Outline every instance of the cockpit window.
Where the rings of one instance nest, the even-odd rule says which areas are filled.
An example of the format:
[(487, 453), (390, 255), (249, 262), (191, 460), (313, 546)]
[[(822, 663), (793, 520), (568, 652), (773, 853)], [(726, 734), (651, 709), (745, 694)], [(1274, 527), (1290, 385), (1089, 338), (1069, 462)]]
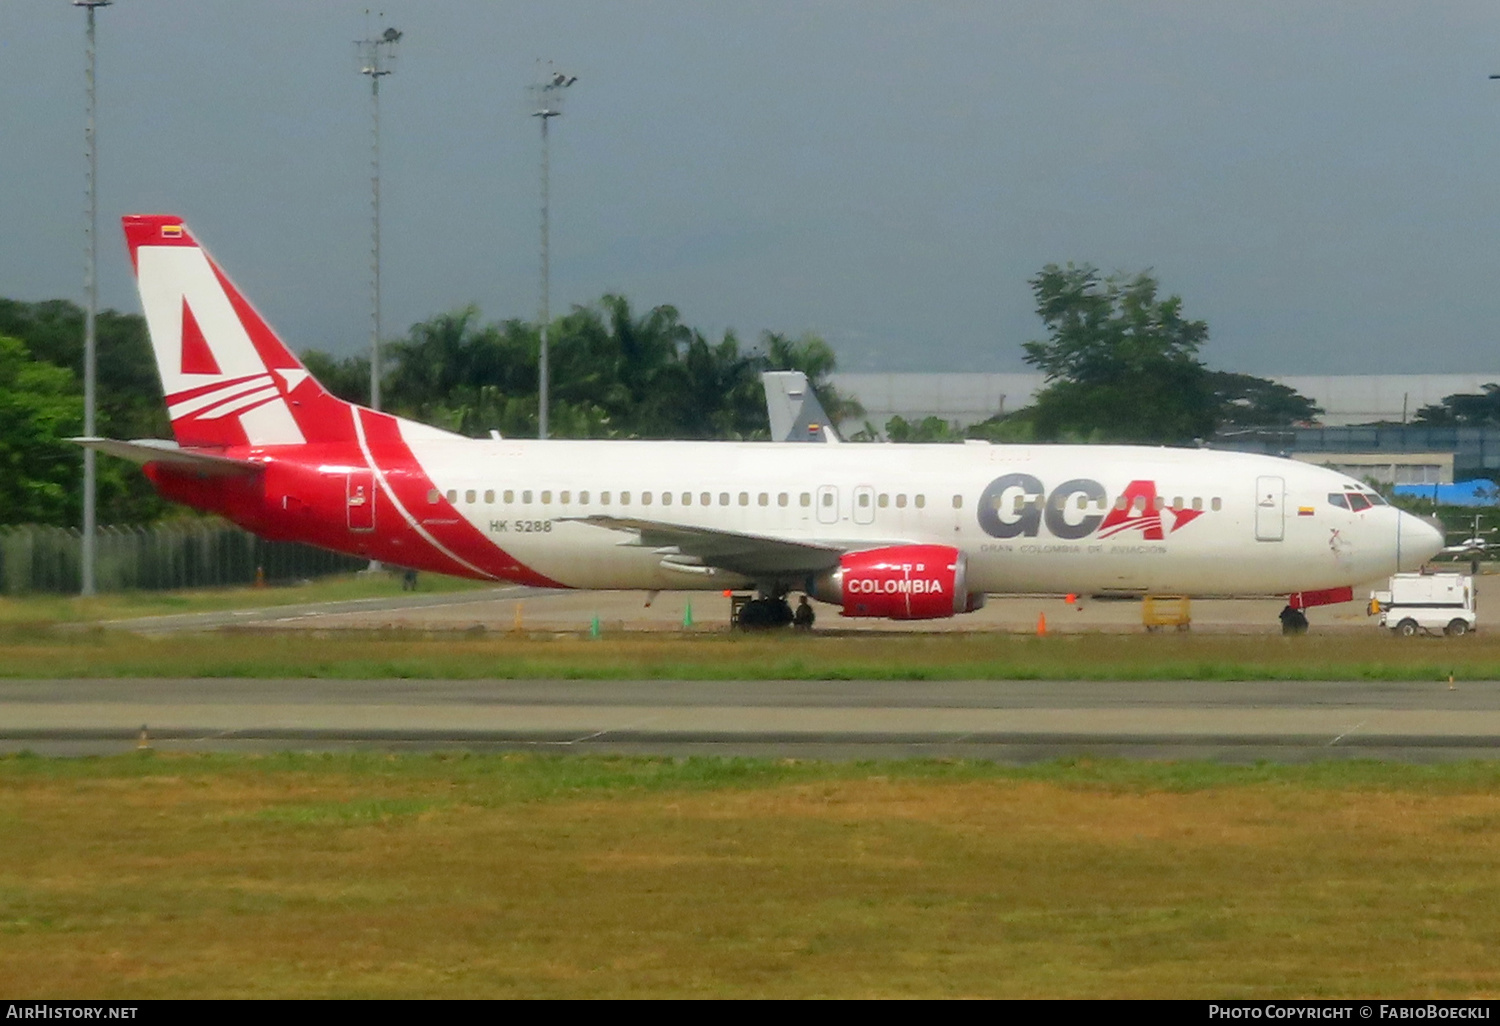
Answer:
[(1330, 504), (1342, 508), (1348, 509), (1348, 503), (1344, 493), (1338, 492), (1328, 493), (1328, 500)]
[(1352, 492), (1347, 494), (1351, 510), (1357, 512), (1365, 510), (1371, 507), (1371, 503), (1365, 494)]
[(1388, 504), (1382, 496), (1377, 493), (1372, 492), (1366, 494), (1366, 496), (1372, 505), (1379, 506)]

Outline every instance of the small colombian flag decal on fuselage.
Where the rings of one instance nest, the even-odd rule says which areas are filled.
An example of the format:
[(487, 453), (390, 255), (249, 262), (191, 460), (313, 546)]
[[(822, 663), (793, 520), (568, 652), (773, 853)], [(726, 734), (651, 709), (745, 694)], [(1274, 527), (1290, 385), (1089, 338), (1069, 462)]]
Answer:
[(1300, 506), (1298, 509), (1298, 516), (1314, 516), (1314, 507), (1306, 506)]

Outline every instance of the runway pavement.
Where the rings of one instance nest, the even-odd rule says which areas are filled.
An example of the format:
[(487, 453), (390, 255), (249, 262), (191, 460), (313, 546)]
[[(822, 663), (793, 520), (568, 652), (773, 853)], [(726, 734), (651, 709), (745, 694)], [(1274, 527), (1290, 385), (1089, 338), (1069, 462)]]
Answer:
[[(584, 633), (597, 621), (605, 633), (713, 632), (729, 629), (729, 600), (717, 592), (591, 592), (508, 586), (490, 589), (432, 594), (396, 593), (378, 598), (106, 621), (98, 626), (147, 634), (224, 629), (343, 631), (396, 630), (427, 632), (508, 631)], [(993, 596), (985, 607), (973, 613), (939, 620), (906, 622), (841, 617), (835, 607), (818, 604), (818, 631), (848, 633), (1031, 633), (1043, 617), (1050, 633), (1130, 633), (1142, 631), (1142, 603), (1083, 599), (1070, 604), (1060, 596)], [(1192, 602), (1192, 631), (1213, 634), (1279, 634), (1284, 597), (1199, 599)], [(1310, 610), (1314, 632), (1371, 633), (1378, 629), (1366, 612), (1368, 586), (1355, 589), (1355, 601)], [(1485, 596), (1500, 584), (1478, 579), (1480, 631), (1494, 626)]]
[(1020, 762), (1070, 755), (1187, 759), (1300, 761), (1355, 757), (1427, 761), (1500, 756), (1500, 682), (1465, 682), (1450, 690), (1446, 684), (1363, 682), (829, 682), (270, 680), (124, 680), (0, 681), (0, 752), (27, 749), (43, 754), (119, 753), (145, 743), (160, 750), (477, 749), (835, 758), (974, 757)]

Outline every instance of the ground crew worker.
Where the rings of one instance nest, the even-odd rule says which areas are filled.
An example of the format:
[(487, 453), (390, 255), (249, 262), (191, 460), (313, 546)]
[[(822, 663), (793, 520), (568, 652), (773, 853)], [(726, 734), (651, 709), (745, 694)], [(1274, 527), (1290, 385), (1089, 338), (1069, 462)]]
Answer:
[(793, 622), (796, 628), (804, 630), (811, 630), (815, 620), (815, 614), (806, 595), (803, 595), (795, 612)]

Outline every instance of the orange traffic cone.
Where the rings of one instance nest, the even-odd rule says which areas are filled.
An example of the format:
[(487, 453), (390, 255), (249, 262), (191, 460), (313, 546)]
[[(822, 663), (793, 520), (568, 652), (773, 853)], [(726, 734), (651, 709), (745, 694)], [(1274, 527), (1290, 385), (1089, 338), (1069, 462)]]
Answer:
[(1045, 636), (1047, 633), (1047, 627), (1045, 614), (1044, 612), (1039, 614), (1036, 631), (1038, 636)]

